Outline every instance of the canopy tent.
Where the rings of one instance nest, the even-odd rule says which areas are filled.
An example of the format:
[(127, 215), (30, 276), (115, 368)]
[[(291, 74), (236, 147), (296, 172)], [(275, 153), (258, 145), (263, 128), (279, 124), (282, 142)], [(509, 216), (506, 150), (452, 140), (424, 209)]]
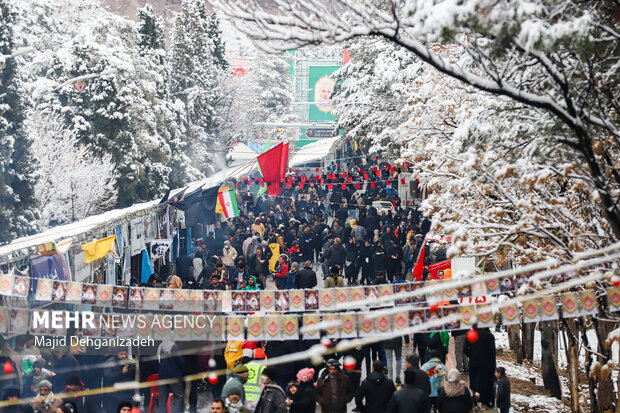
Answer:
[[(111, 210), (102, 214), (91, 216), (76, 222), (52, 228), (40, 233), (30, 236), (19, 238), (6, 245), (0, 246), (0, 263), (4, 259), (10, 259), (12, 254), (22, 255), (29, 254), (30, 250), (47, 242), (56, 242), (69, 238), (73, 238), (74, 243), (81, 243), (90, 241), (104, 232), (124, 223), (128, 223), (133, 219), (147, 215), (158, 210), (160, 199), (133, 205), (127, 208)], [(243, 164), (228, 168), (202, 180), (192, 182), (187, 185), (186, 193), (190, 193), (200, 187), (209, 188), (220, 184), (226, 179), (239, 177), (248, 175), (256, 165), (256, 160), (250, 160)], [(170, 190), (170, 197), (180, 192), (183, 188)]]
[(335, 145), (340, 139), (340, 137), (322, 139), (304, 146), (298, 150), (289, 162), (289, 167), (293, 167), (310, 163), (325, 159), (326, 158), (335, 151)]
[(239, 141), (227, 155), (227, 158), (230, 158), (232, 161), (232, 165), (236, 165), (257, 158), (259, 154), (251, 149), (250, 147), (243, 143)]

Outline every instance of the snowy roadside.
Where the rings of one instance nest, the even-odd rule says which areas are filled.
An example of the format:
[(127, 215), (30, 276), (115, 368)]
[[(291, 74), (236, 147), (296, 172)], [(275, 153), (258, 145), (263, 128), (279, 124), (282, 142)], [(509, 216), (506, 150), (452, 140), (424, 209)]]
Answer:
[[(498, 350), (497, 365), (506, 368), (506, 373), (511, 382), (511, 412), (546, 412), (550, 413), (570, 410), (561, 401), (548, 395), (542, 384), (542, 376), (540, 371), (539, 356), (540, 346), (537, 353), (535, 349), (535, 363), (524, 362), (523, 364), (517, 364), (513, 354), (509, 349), (507, 332), (493, 332), (496, 339), (496, 347)], [(563, 390), (563, 396), (568, 398), (568, 383), (565, 377), (560, 376)], [(540, 343), (540, 335), (537, 334), (538, 346)]]

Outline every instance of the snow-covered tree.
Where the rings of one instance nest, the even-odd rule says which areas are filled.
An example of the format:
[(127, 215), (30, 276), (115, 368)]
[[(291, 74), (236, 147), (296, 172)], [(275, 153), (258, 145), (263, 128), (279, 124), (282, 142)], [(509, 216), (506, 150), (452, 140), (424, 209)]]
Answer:
[[(342, 42), (362, 36), (377, 35), (403, 48), (439, 71), (479, 90), (506, 97), (526, 107), (540, 111), (556, 128), (549, 143), (567, 156), (564, 161), (576, 161), (588, 171), (586, 183), (594, 188), (598, 207), (606, 222), (612, 239), (620, 239), (620, 205), (617, 201), (620, 190), (620, 179), (615, 162), (620, 134), (617, 124), (618, 103), (616, 99), (618, 83), (612, 80), (617, 77), (618, 48), (615, 9), (611, 2), (572, 3), (538, 0), (531, 2), (491, 2), (484, 0), (417, 2), (384, 2), (372, 0), (338, 0), (327, 4), (318, 0), (264, 6), (259, 0), (210, 1), (235, 21), (237, 28), (260, 43), (261, 47), (274, 51), (286, 50), (311, 44)], [(464, 68), (432, 48), (435, 42), (460, 45), (474, 63), (468, 68)]]
[(187, 154), (191, 158), (193, 166), (205, 175), (213, 172), (213, 156), (212, 151), (217, 144), (215, 130), (215, 106), (219, 93), (218, 88), (219, 70), (215, 63), (213, 52), (215, 48), (213, 41), (209, 34), (209, 21), (203, 0), (183, 0), (182, 11), (177, 16), (171, 36), (171, 45), (169, 53), (170, 81), (170, 90), (179, 114), (179, 121), (183, 126), (183, 132), (188, 145)]
[(169, 170), (169, 175), (167, 180), (169, 188), (179, 188), (188, 181), (188, 169), (191, 162), (185, 152), (187, 144), (179, 129), (176, 110), (170, 98), (169, 77), (167, 69), (163, 19), (155, 13), (148, 3), (144, 8), (138, 10), (138, 27), (139, 39), (138, 46), (142, 60), (139, 69), (144, 74), (142, 81), (148, 86), (147, 99), (150, 104), (150, 111), (153, 116), (153, 125), (156, 129), (158, 135), (165, 140), (170, 149), (170, 153), (166, 160), (166, 166)]
[(209, 16), (208, 21), (208, 34), (213, 44), (213, 56), (215, 64), (222, 70), (227, 70), (229, 66), (228, 61), (225, 55), (225, 45), (222, 38), (222, 32), (220, 28), (220, 21), (219, 17), (216, 12), (212, 12)]
[(16, 51), (14, 34), (15, 12), (10, 6), (10, 1), (0, 0), (0, 244), (6, 243), (19, 236), (26, 235), (36, 229), (35, 222), (38, 215), (34, 190), (36, 178), (36, 165), (31, 152), (31, 140), (24, 127), (24, 123), (27, 100), (20, 76), (20, 61), (11, 55)]
[[(618, 63), (620, 54), (616, 4), (610, 1), (584, 2), (558, 2), (547, 0), (496, 2), (484, 0), (447, 1), (404, 1), (352, 0), (289, 2), (266, 5), (258, 0), (210, 0), (265, 50), (280, 51), (320, 43), (348, 42), (363, 36), (381, 37), (435, 70), (425, 70), (411, 77), (391, 63), (387, 77), (409, 79), (403, 92), (407, 103), (393, 107), (408, 120), (391, 124), (383, 119), (380, 134), (391, 140), (393, 153), (401, 152), (402, 160), (413, 161), (417, 172), (433, 192), (424, 207), (434, 213), (435, 229), (452, 236), (454, 243), (451, 253), (466, 252), (527, 261), (553, 257), (566, 262), (583, 249), (607, 245), (620, 239), (620, 175), (617, 162), (620, 151), (620, 129), (618, 125)], [(600, 412), (617, 409), (609, 375), (590, 374), (591, 408)], [(579, 411), (579, 363), (575, 351), (569, 355), (570, 410)], [(604, 345), (607, 327), (599, 324), (596, 329), (600, 343), (588, 359), (604, 363), (612, 355)], [(381, 100), (391, 94), (378, 92), (390, 82), (375, 82), (362, 77), (357, 78)], [(571, 349), (577, 346), (575, 327), (563, 321)], [(348, 113), (340, 107), (340, 117), (346, 122), (360, 116), (361, 111)], [(387, 50), (377, 63), (382, 64), (394, 58)], [(473, 97), (461, 92), (473, 90), (485, 93)], [(355, 98), (357, 92), (353, 86), (344, 92)], [(534, 288), (544, 288), (544, 283), (535, 283)], [(381, 78), (369, 71), (374, 80)]]
[(33, 139), (33, 154), (40, 167), (39, 173), (40, 177), (35, 187), (35, 193), (41, 213), (39, 224), (41, 228), (68, 223), (108, 210), (115, 205), (117, 195), (115, 166), (109, 153), (97, 158), (79, 142), (75, 132), (67, 128), (63, 118), (60, 114), (43, 115), (37, 112), (29, 117), (29, 132)]
[(236, 94), (233, 105), (234, 132), (237, 137), (248, 138), (255, 136), (263, 138), (271, 137), (277, 139), (290, 139), (296, 137), (296, 130), (286, 129), (278, 132), (277, 127), (267, 127), (259, 125), (260, 122), (277, 123), (285, 123), (295, 121), (296, 117), (292, 112), (291, 104), (293, 97), (289, 67), (289, 63), (284, 55), (258, 54), (252, 61), (246, 75), (236, 79)]
[[(68, 127), (75, 131), (77, 138), (96, 156), (110, 154), (115, 164), (119, 191), (117, 206), (126, 206), (135, 202), (150, 200), (164, 193), (169, 186), (171, 147), (178, 136), (174, 110), (165, 100), (166, 80), (164, 67), (157, 62), (162, 56), (161, 50), (155, 48), (162, 45), (161, 27), (141, 36), (135, 23), (105, 10), (97, 0), (61, 0), (51, 4), (36, 3), (32, 5), (22, 4), (20, 37), (24, 43), (35, 47), (37, 51), (27, 65), (27, 86), (37, 102), (34, 110), (46, 113), (62, 113)], [(70, 15), (74, 25), (57, 25), (57, 21), (68, 19)], [(93, 76), (85, 80), (71, 81), (82, 76)], [(147, 54), (144, 49), (149, 43), (151, 47)], [(79, 10), (78, 17), (74, 18), (75, 10)]]

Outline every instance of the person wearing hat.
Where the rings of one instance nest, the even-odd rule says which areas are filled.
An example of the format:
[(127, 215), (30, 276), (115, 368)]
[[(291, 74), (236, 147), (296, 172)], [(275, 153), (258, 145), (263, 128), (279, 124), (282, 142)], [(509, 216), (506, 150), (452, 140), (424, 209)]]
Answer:
[(329, 288), (344, 287), (344, 283), (343, 279), (340, 275), (340, 269), (337, 265), (333, 265), (330, 269), (330, 273), (325, 282), (326, 289), (327, 288)]
[(303, 269), (299, 270), (295, 282), (296, 288), (301, 289), (310, 289), (316, 287), (317, 283), (317, 276), (315, 272), (312, 268), (312, 264), (311, 261), (305, 261)]
[(387, 413), (425, 413), (430, 412), (430, 404), (429, 397), (421, 390), (415, 387), (416, 374), (412, 369), (407, 369), (404, 374), (405, 384), (404, 388), (396, 391), (392, 396), (388, 404)]
[(316, 404), (315, 391), (313, 383), (314, 374), (315, 372), (313, 368), (304, 368), (299, 370), (296, 377), (299, 384), (297, 390), (287, 402), (287, 406), (289, 407), (289, 413), (315, 413), (316, 409)]
[[(117, 347), (114, 355), (106, 360), (104, 370), (104, 386), (112, 386), (117, 383), (129, 382), (135, 380), (135, 367), (128, 358), (128, 351), (127, 347)], [(104, 406), (106, 411), (113, 411), (120, 401), (131, 399), (134, 390), (124, 390), (111, 393), (104, 399)]]
[(349, 378), (340, 368), (340, 363), (335, 359), (329, 359), (326, 364), (327, 366), (327, 371), (321, 375), (317, 382), (316, 389), (316, 395), (317, 401), (321, 407), (323, 413), (347, 413), (347, 405), (354, 397), (352, 385)]
[(133, 407), (131, 402), (127, 401), (123, 401), (118, 404), (116, 412), (119, 413), (131, 413), (132, 407)]
[(297, 262), (293, 262), (287, 274), (286, 275), (284, 289), (296, 289), (296, 278), (298, 275), (298, 271), (299, 265)]
[(448, 373), (448, 378), (447, 382), (439, 391), (436, 403), (436, 407), (439, 413), (467, 413), (473, 409), (473, 402), (471, 393), (463, 381), (460, 381), (460, 374), (458, 369), (451, 369)]
[(267, 367), (262, 370), (261, 381), (264, 386), (263, 391), (255, 409), (255, 413), (287, 413), (286, 398), (284, 390), (274, 382), (277, 372), (274, 367)]
[(261, 382), (261, 376), (265, 367), (263, 361), (266, 357), (264, 350), (261, 348), (255, 348), (253, 354), (253, 359), (244, 365), (248, 370), (248, 378), (244, 385), (244, 390), (246, 398), (246, 405), (250, 411), (254, 411), (262, 393)]
[(241, 399), (241, 395), (243, 392), (243, 387), (235, 383), (228, 388), (228, 394), (225, 398), (225, 406), (227, 410), (227, 413), (248, 413), (251, 411), (243, 405), (244, 404)]
[(242, 406), (246, 406), (246, 398), (244, 389), (244, 385), (248, 379), (249, 371), (247, 367), (243, 365), (239, 362), (235, 366), (232, 371), (233, 371), (232, 375), (226, 382), (223, 387), (221, 394), (222, 398), (228, 399), (229, 394), (233, 391), (238, 392)]

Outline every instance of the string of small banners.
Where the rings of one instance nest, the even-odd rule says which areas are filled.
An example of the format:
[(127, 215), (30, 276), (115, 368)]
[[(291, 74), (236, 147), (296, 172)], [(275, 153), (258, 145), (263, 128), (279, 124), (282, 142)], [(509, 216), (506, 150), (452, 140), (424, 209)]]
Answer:
[[(247, 329), (248, 337), (255, 339), (299, 339), (299, 321), (305, 326), (320, 322), (327, 322), (326, 335), (333, 338), (363, 337), (395, 332), (410, 325), (415, 325), (457, 314), (461, 321), (446, 323), (436, 330), (468, 329), (472, 327), (475, 321), (480, 328), (496, 325), (500, 313), (494, 314), (487, 305), (482, 313), (476, 314), (476, 307), (485, 305), (489, 296), (512, 292), (527, 281), (527, 276), (513, 276), (473, 283), (464, 287), (447, 289), (424, 296), (414, 296), (416, 290), (452, 280), (434, 280), (425, 282), (308, 290), (226, 291), (170, 289), (101, 285), (43, 279), (32, 280), (33, 288), (31, 293), (30, 278), (5, 274), (0, 276), (0, 295), (27, 299), (29, 295), (36, 302), (50, 302), (93, 305), (119, 310), (117, 315), (129, 316), (127, 309), (142, 319), (142, 323), (124, 327), (109, 328), (101, 321), (116, 314), (102, 313), (96, 328), (85, 331), (83, 335), (97, 337), (132, 336), (150, 334), (162, 338), (171, 333), (178, 340), (212, 339), (232, 340), (243, 336), (246, 316), (240, 313), (249, 313)], [(521, 309), (524, 322), (546, 321), (595, 314), (599, 308), (595, 290), (587, 290), (548, 295), (505, 306), (501, 309), (502, 323), (508, 325), (521, 323)], [(34, 327), (31, 317), (43, 311), (18, 308), (0, 308), (0, 333), (23, 334), (29, 331), (33, 334), (63, 335), (65, 330)], [(164, 322), (171, 314), (135, 314), (143, 310), (169, 311), (199, 314), (210, 314), (208, 329), (204, 322), (176, 328), (171, 332), (169, 323)], [(315, 312), (336, 311), (342, 305), (347, 303), (377, 309), (383, 307), (395, 307), (390, 314), (359, 312), (320, 314)], [(607, 299), (610, 312), (620, 311), (620, 287), (614, 286), (607, 289)], [(316, 338), (319, 332), (303, 332), (304, 339)], [(566, 279), (565, 274), (553, 279), (557, 285)], [(394, 300), (379, 300), (399, 294)], [(398, 306), (409, 306), (398, 312)], [(458, 299), (459, 305), (449, 305)]]
[[(236, 340), (276, 340), (320, 339), (322, 329), (328, 338), (353, 338), (395, 334), (409, 327), (446, 318), (446, 322), (428, 331), (443, 331), (470, 329), (476, 324), (479, 328), (494, 326), (499, 323), (506, 325), (521, 324), (521, 314), (525, 323), (592, 315), (597, 313), (598, 305), (595, 290), (584, 290), (579, 292), (570, 292), (557, 295), (550, 295), (524, 300), (521, 307), (516, 304), (503, 306), (500, 313), (494, 313), (490, 306), (483, 303), (476, 303), (476, 299), (465, 300), (459, 305), (446, 305), (416, 306), (412, 304), (398, 312), (398, 306), (390, 311), (374, 311), (327, 313), (263, 313), (223, 315), (196, 312), (192, 314), (96, 313), (93, 327), (82, 326), (82, 337), (113, 338), (124, 338), (151, 337), (155, 339), (171, 338), (182, 341), (205, 340), (219, 341)], [(35, 323), (35, 319), (42, 320), (48, 310), (0, 308), (0, 333), (63, 336), (67, 333), (65, 328), (53, 328), (47, 323)], [(610, 311), (620, 311), (620, 287), (610, 287), (607, 291)], [(61, 312), (61, 326), (67, 313)], [(310, 328), (316, 323), (316, 329)]]

